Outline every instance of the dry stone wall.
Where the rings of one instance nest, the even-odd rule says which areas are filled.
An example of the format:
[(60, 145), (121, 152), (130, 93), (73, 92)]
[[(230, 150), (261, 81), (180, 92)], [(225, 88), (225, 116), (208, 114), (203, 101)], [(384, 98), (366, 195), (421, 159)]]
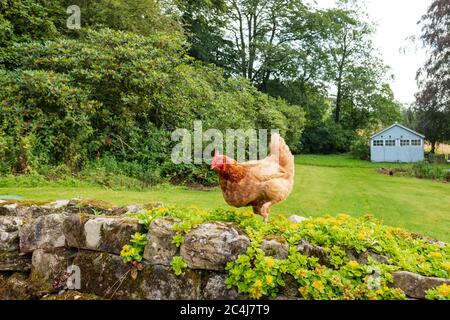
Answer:
[[(122, 208), (110, 208), (98, 204), (84, 203), (78, 200), (62, 201), (41, 205), (22, 203), (0, 203), (0, 299), (47, 299), (52, 298), (89, 299), (246, 299), (247, 297), (226, 286), (225, 265), (245, 252), (250, 245), (249, 237), (233, 223), (211, 222), (200, 225), (187, 234), (180, 248), (172, 243), (174, 232), (172, 228), (179, 220), (166, 218), (153, 220), (149, 227), (148, 238), (143, 260), (138, 271), (123, 262), (119, 254), (123, 246), (129, 242), (132, 235), (143, 230), (137, 220), (124, 213), (141, 211), (144, 207), (135, 205)], [(396, 272), (394, 276), (394, 285), (403, 289), (411, 298), (424, 299), (425, 291), (450, 280), (424, 277), (406, 272)], [(280, 259), (287, 259), (289, 246), (276, 238), (263, 241), (262, 248), (267, 255)], [(302, 240), (298, 245), (298, 250), (307, 256), (316, 256), (326, 266), (328, 257), (322, 248)], [(177, 277), (170, 267), (173, 257), (182, 256), (188, 267)], [(294, 281), (286, 281), (289, 285), (283, 290), (284, 298), (294, 298), (299, 293)], [(354, 259), (362, 263), (368, 258), (350, 252)], [(365, 253), (382, 261), (388, 258)]]

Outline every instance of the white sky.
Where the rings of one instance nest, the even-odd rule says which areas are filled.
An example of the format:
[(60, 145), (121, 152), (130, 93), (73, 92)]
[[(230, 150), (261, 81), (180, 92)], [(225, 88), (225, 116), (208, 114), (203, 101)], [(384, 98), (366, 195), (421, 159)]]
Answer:
[[(394, 75), (395, 79), (391, 84), (396, 99), (403, 103), (410, 103), (414, 102), (414, 95), (418, 90), (415, 78), (417, 70), (422, 66), (426, 58), (426, 54), (425, 50), (415, 45), (407, 38), (413, 36), (419, 37), (420, 33), (420, 28), (417, 23), (426, 12), (432, 0), (365, 0), (370, 20), (377, 24), (377, 32), (374, 39), (374, 44), (379, 50), (385, 63), (391, 67), (391, 71)], [(334, 0), (315, 0), (320, 7), (330, 7), (334, 6)]]

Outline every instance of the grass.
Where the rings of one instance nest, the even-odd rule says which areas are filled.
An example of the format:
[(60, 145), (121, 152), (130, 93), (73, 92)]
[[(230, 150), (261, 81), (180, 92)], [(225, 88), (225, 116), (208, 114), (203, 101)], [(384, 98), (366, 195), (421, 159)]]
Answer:
[[(343, 213), (358, 216), (369, 214), (384, 220), (386, 224), (406, 229), (446, 241), (450, 241), (450, 184), (429, 180), (424, 180), (408, 177), (382, 175), (376, 172), (376, 168), (387, 167), (410, 166), (406, 164), (376, 164), (352, 159), (347, 156), (305, 156), (297, 156), (295, 186), (293, 192), (286, 202), (273, 207), (272, 213), (289, 215), (296, 214), (308, 217), (313, 217)], [(81, 182), (49, 182), (35, 181), (30, 184), (27, 178), (0, 178), (0, 195), (19, 195), (31, 200), (44, 200), (67, 199), (76, 197), (100, 199), (119, 205), (160, 201), (166, 204), (195, 205), (205, 209), (227, 207), (218, 188), (208, 192), (191, 190), (184, 187), (177, 187), (166, 185), (150, 188), (142, 191), (120, 190), (112, 190)]]

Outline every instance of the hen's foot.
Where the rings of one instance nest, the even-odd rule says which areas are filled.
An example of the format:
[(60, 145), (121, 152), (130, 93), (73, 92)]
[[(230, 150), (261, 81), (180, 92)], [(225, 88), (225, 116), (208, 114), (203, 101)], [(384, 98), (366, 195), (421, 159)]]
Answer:
[(261, 213), (264, 218), (264, 222), (267, 223), (269, 222), (270, 208), (270, 207), (272, 204), (273, 203), (269, 202), (263, 205), (261, 209)]

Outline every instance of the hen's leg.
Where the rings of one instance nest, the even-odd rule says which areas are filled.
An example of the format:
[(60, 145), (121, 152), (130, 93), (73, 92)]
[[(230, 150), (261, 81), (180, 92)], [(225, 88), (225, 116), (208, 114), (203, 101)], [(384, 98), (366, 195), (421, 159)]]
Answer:
[(261, 206), (253, 206), (253, 210), (254, 214), (260, 215), (262, 214), (261, 211)]
[(264, 204), (261, 209), (261, 213), (264, 218), (264, 222), (267, 223), (269, 220), (270, 208), (272, 204), (271, 202), (268, 202)]

